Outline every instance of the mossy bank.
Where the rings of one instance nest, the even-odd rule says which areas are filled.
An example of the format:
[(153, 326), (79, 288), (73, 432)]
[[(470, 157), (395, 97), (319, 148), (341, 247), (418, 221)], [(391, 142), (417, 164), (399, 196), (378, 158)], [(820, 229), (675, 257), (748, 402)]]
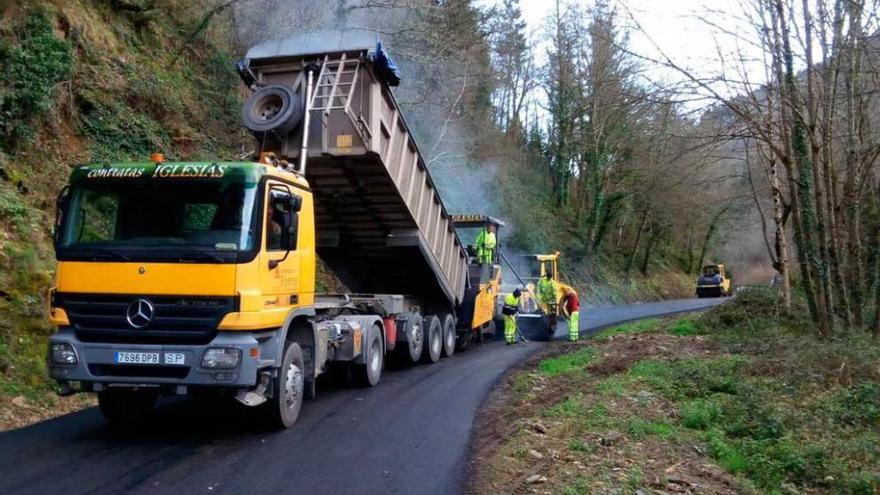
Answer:
[(206, 2), (110, 2), (60, 1), (41, 2), (0, 2), (0, 427), (14, 426), (79, 404), (79, 399), (61, 401), (53, 396), (44, 368), (46, 338), (52, 330), (45, 320), (46, 292), (52, 282), (54, 265), (51, 238), (55, 199), (74, 164), (107, 160), (144, 160), (154, 151), (182, 160), (237, 158), (248, 137), (238, 129), (240, 84), (235, 70), (230, 28), (218, 17), (205, 24)]

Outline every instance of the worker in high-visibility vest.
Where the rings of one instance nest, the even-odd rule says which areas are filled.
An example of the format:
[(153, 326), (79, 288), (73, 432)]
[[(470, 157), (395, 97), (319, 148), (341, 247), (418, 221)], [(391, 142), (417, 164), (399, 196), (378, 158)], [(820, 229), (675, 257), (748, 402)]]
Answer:
[(495, 225), (490, 223), (478, 235), (475, 242), (477, 254), (477, 260), (480, 265), (491, 265), (494, 261), (495, 250), (497, 246), (497, 237), (495, 231)]
[(580, 305), (577, 293), (572, 289), (568, 287), (565, 287), (562, 305), (562, 310), (568, 319), (569, 327), (568, 337), (571, 342), (577, 341), (579, 337), (579, 311)]
[(557, 288), (556, 284), (552, 277), (552, 273), (548, 270), (543, 278), (538, 281), (537, 288), (537, 300), (543, 312), (548, 315), (555, 312)]
[(516, 322), (515, 320), (519, 304), (519, 299), (521, 295), (521, 290), (517, 288), (511, 293), (506, 296), (504, 300), (504, 304), (502, 308), (502, 316), (504, 324), (504, 330), (505, 340), (508, 345), (517, 343), (516, 338)]

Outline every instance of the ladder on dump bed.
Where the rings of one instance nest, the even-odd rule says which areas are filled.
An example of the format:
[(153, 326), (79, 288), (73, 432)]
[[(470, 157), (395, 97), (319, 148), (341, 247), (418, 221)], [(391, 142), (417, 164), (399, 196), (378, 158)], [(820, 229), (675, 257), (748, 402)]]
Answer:
[[(322, 127), (326, 130), (328, 123), (328, 119), (332, 110), (343, 110), (353, 122), (357, 123), (355, 127), (365, 140), (370, 138), (369, 127), (360, 114), (356, 114), (351, 111), (351, 104), (358, 79), (358, 73), (361, 67), (360, 59), (354, 58), (348, 58), (346, 53), (342, 53), (339, 58), (331, 59), (329, 55), (325, 55), (309, 107), (313, 112), (320, 112)], [(326, 151), (326, 139), (324, 147)]]
[(329, 55), (325, 55), (317, 81), (310, 108), (315, 111), (320, 111), (327, 115), (331, 110), (342, 109), (347, 110), (351, 102), (360, 63), (358, 59), (349, 59), (344, 52), (339, 59), (330, 59)]

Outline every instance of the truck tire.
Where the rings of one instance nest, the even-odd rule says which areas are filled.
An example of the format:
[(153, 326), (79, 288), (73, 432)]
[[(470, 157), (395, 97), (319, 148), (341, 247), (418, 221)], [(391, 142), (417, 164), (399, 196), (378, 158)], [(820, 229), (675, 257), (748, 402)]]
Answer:
[(254, 133), (260, 136), (271, 133), (279, 137), (283, 137), (292, 131), (301, 121), (304, 115), (304, 107), (300, 96), (288, 87), (280, 85), (274, 85), (260, 88), (250, 95), (244, 103), (242, 109), (242, 119), (244, 126)]
[(294, 424), (299, 414), (303, 402), (305, 381), (305, 373), (303, 356), (301, 348), (297, 342), (289, 342), (284, 352), (281, 366), (276, 377), (273, 378), (273, 394), (262, 407), (262, 412), (269, 426), (274, 429), (284, 429)]
[(148, 391), (116, 390), (104, 390), (98, 393), (99, 408), (102, 414), (109, 423), (115, 426), (134, 426), (146, 419), (152, 413), (157, 397), (156, 392)]
[(379, 383), (384, 363), (384, 359), (383, 346), (381, 340), (381, 331), (374, 326), (366, 329), (364, 349), (365, 355), (365, 364), (351, 363), (351, 375), (355, 384), (358, 386), (366, 388), (375, 386)]
[(450, 357), (454, 354), (456, 345), (456, 322), (454, 316), (451, 314), (446, 314), (442, 316), (443, 342), (443, 355), (446, 357)]
[(433, 364), (439, 361), (443, 350), (443, 329), (439, 318), (435, 315), (430, 315), (425, 318), (423, 325), (425, 332), (424, 345), (421, 357), (421, 362)]
[(404, 323), (404, 332), (406, 336), (405, 342), (401, 342), (398, 338), (398, 346), (396, 347), (397, 355), (402, 361), (410, 363), (416, 363), (420, 358), (424, 344), (424, 328), (422, 316), (417, 313), (411, 313)]

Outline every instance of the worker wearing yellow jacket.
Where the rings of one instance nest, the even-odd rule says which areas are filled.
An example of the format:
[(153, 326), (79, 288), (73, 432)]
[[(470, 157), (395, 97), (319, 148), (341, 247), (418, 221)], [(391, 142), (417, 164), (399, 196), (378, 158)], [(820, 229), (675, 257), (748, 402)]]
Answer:
[(580, 328), (579, 324), (580, 302), (577, 293), (569, 287), (563, 288), (564, 294), (562, 305), (562, 312), (569, 320), (569, 341), (578, 341)]
[(497, 237), (495, 233), (495, 224), (488, 224), (486, 228), (479, 233), (476, 239), (476, 247), (478, 263), (481, 265), (491, 265), (494, 261), (495, 250), (497, 246)]
[(521, 289), (515, 289), (512, 293), (507, 295), (504, 300), (504, 304), (502, 308), (502, 315), (504, 323), (504, 334), (507, 345), (516, 343), (516, 322), (515, 320), (518, 309), (519, 301), (521, 294)]
[(537, 300), (543, 312), (548, 315), (556, 311), (555, 305), (557, 301), (556, 297), (557, 293), (557, 288), (556, 283), (552, 278), (552, 274), (548, 271), (542, 279), (537, 283)]

